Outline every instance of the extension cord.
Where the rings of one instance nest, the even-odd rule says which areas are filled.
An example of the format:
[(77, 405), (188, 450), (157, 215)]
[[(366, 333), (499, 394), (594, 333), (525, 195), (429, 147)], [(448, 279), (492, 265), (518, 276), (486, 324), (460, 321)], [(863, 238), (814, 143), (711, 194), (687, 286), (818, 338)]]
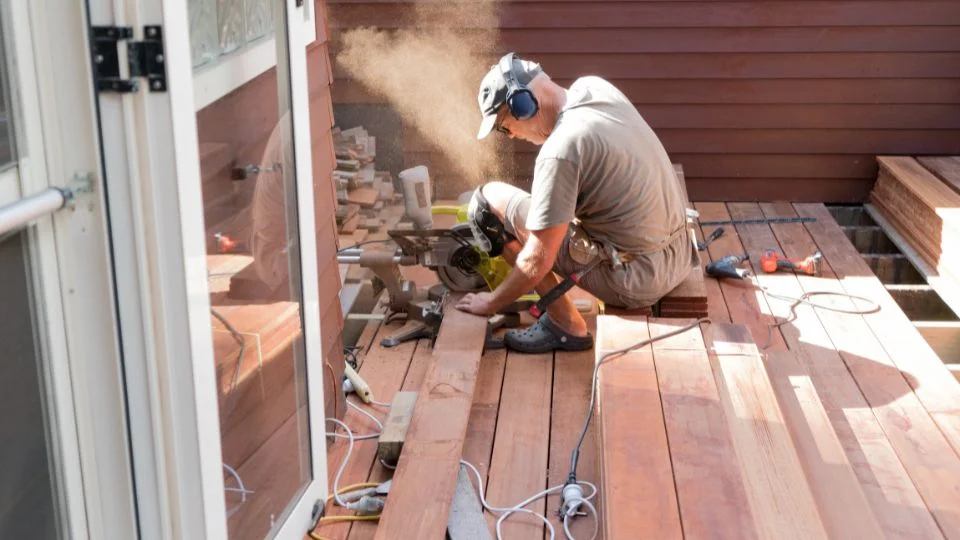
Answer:
[[(344, 369), (344, 373), (348, 380), (352, 384), (352, 389), (356, 394), (364, 403), (369, 404), (373, 401), (373, 396), (369, 386), (349, 364), (345, 364)], [(345, 386), (343, 391), (347, 391)]]

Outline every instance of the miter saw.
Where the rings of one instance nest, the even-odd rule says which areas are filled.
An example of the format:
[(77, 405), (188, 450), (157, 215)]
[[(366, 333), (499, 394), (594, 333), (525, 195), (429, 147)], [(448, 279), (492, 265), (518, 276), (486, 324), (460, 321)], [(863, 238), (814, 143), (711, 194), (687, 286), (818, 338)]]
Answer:
[[(405, 209), (404, 220), (386, 233), (396, 246), (394, 250), (367, 250), (360, 248), (348, 248), (338, 253), (338, 263), (343, 264), (357, 264), (372, 270), (381, 288), (385, 288), (389, 295), (387, 321), (404, 316), (408, 322), (399, 332), (382, 340), (382, 346), (393, 347), (402, 342), (425, 337), (435, 339), (449, 292), (469, 292), (492, 291), (505, 279), (510, 270), (508, 263), (495, 251), (491, 253), (489, 243), (469, 221), (469, 206), (466, 202), (458, 206), (431, 206), (429, 174), (426, 167), (420, 166), (400, 172), (400, 178)], [(537, 301), (535, 296), (525, 296), (489, 319), (487, 348), (502, 347), (502, 343), (491, 339), (492, 331), (501, 326), (516, 326), (519, 322), (519, 313)], [(419, 266), (432, 269), (441, 283), (421, 292), (413, 281), (404, 279), (400, 272), (400, 266)], [(434, 215), (455, 215), (458, 223), (450, 228), (433, 228)]]

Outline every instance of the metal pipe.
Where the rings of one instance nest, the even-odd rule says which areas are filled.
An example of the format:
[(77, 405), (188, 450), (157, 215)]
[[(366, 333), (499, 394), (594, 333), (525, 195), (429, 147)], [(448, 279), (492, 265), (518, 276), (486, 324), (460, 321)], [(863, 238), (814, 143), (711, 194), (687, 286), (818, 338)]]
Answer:
[[(387, 261), (382, 259), (378, 262), (390, 264), (391, 263), (406, 266), (416, 265), (416, 257), (410, 256), (393, 255)], [(370, 262), (369, 258), (358, 255), (338, 255), (337, 260), (338, 264), (360, 264), (364, 262)]]
[(23, 198), (0, 208), (0, 235), (22, 228), (35, 219), (51, 214), (64, 207), (69, 198), (64, 191), (55, 187), (51, 187), (35, 195)]

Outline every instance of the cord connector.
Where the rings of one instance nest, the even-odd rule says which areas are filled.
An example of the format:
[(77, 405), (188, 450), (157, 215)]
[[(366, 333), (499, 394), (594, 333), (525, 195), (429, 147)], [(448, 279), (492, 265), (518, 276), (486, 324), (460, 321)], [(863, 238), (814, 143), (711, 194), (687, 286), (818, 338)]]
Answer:
[(575, 480), (564, 485), (561, 497), (562, 504), (561, 505), (560, 513), (568, 517), (573, 517), (577, 515), (582, 504), (585, 499), (584, 489)]
[(371, 515), (377, 515), (382, 512), (385, 505), (383, 500), (375, 496), (365, 495), (359, 501), (352, 503), (348, 503), (344, 506), (351, 510), (357, 511), (358, 514), (362, 516)]

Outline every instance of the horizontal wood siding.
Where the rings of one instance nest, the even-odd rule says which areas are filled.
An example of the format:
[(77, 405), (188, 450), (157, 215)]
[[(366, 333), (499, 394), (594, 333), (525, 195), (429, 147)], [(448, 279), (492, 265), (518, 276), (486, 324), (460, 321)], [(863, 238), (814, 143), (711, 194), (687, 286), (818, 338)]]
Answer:
[[(374, 26), (386, 29), (444, 26), (455, 20), (466, 42), (483, 43), (481, 36), (495, 34), (497, 46), (473, 51), (480, 63), (511, 49), (539, 62), (558, 83), (567, 85), (580, 76), (598, 74), (620, 87), (660, 136), (673, 162), (683, 163), (692, 200), (776, 200), (845, 202), (864, 201), (878, 173), (874, 155), (935, 155), (960, 153), (960, 2), (953, 0), (877, 1), (632, 1), (608, 2), (577, 0), (498, 2), (498, 29), (483, 19), (458, 18), (457, 11), (470, 2), (429, 0), (418, 2), (330, 0), (331, 56), (335, 58), (340, 34), (349, 28)], [(435, 168), (439, 195), (457, 195), (442, 191), (456, 173), (438, 149), (420, 140), (413, 129), (403, 129), (405, 166), (424, 164)], [(333, 100), (335, 104), (381, 103), (383, 99), (368, 92), (333, 63)], [(513, 144), (515, 183), (528, 185), (537, 148), (525, 143)]]

